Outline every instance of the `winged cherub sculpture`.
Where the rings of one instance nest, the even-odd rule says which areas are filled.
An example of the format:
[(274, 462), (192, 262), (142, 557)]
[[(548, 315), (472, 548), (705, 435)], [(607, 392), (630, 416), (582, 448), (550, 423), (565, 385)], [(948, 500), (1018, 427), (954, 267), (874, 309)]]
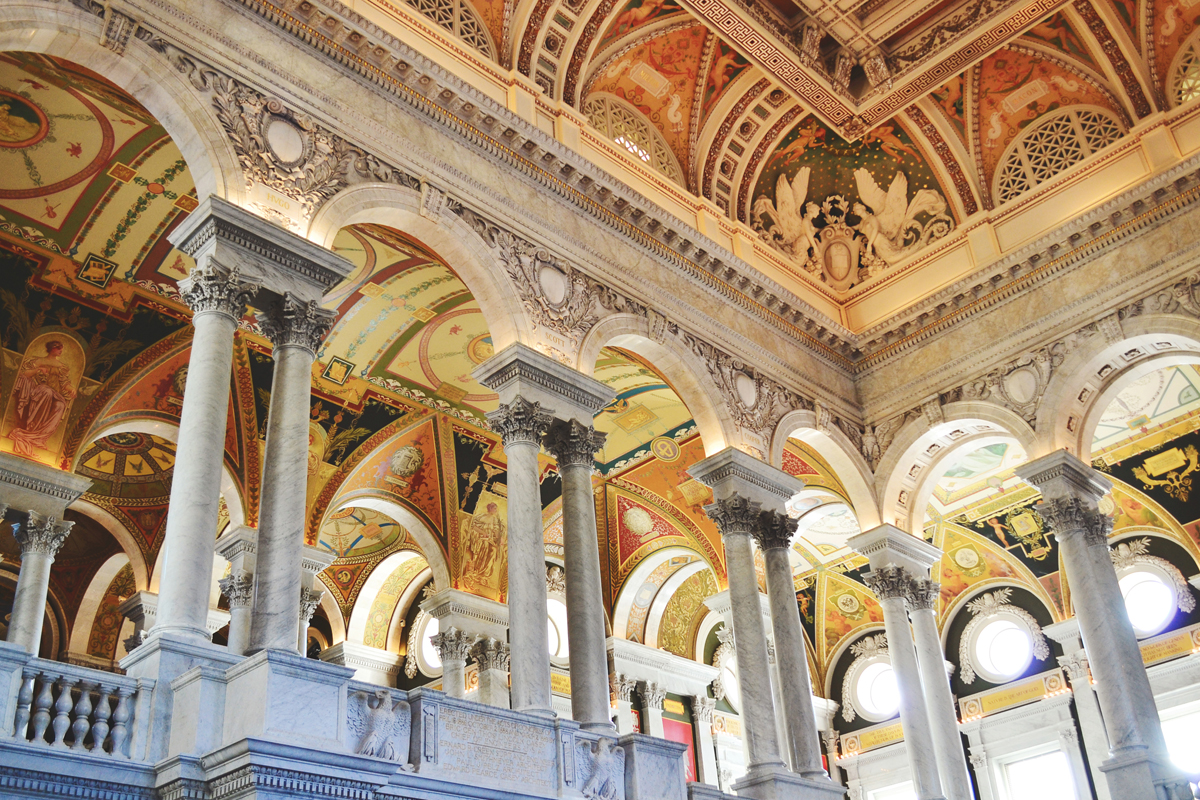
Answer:
[[(867, 245), (873, 253), (888, 263), (893, 263), (917, 248), (947, 233), (951, 222), (946, 213), (946, 202), (939, 193), (931, 189), (918, 190), (912, 200), (908, 201), (908, 177), (898, 170), (886, 192), (881, 188), (868, 170), (860, 167), (854, 173), (859, 194), (865, 204), (856, 202), (851, 211), (862, 220), (857, 227), (867, 239)], [(927, 225), (922, 225), (916, 218), (924, 212), (934, 217)]]
[(810, 252), (815, 252), (818, 246), (814, 219), (820, 208), (812, 202), (805, 206), (811, 169), (806, 166), (800, 168), (790, 183), (785, 173), (778, 177), (774, 202), (764, 195), (756, 200), (753, 209), (754, 214), (765, 231), (764, 219), (770, 219), (772, 224), (768, 234), (775, 239), (782, 249), (803, 261), (808, 259)]

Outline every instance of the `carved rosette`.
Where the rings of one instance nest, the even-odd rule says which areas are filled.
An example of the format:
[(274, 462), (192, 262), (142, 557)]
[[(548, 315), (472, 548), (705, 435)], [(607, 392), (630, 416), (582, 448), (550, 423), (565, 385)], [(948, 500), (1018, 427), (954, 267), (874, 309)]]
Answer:
[(196, 315), (203, 313), (219, 313), (236, 320), (244, 316), (249, 302), (259, 288), (256, 284), (242, 281), (237, 269), (226, 269), (211, 264), (205, 268), (195, 267), (180, 284), (180, 296)]
[(933, 611), (941, 590), (941, 583), (932, 580), (918, 578), (911, 581), (906, 599), (910, 611), (925, 610)]
[(465, 663), (476, 640), (476, 637), (452, 627), (430, 638), (430, 642), (434, 646), (443, 662), (455, 661)]
[(627, 702), (631, 702), (633, 692), (637, 685), (636, 679), (628, 677), (619, 673), (612, 673), (610, 676), (610, 688), (614, 696), (620, 701)]
[(306, 587), (302, 587), (301, 592), (301, 601), (300, 605), (299, 618), (301, 625), (307, 627), (312, 617), (324, 594), (322, 590), (310, 589)]
[(557, 565), (549, 565), (546, 570), (546, 576), (547, 592), (553, 594), (565, 594), (565, 572), (563, 568)]
[(500, 404), (496, 410), (487, 414), (488, 421), (492, 430), (501, 435), (504, 447), (516, 444), (529, 444), (540, 446), (542, 436), (549, 426), (553, 418), (549, 413), (542, 411), (540, 403), (528, 401), (518, 396), (511, 404)]
[(31, 510), (26, 523), (13, 526), (13, 534), (21, 549), (22, 558), (32, 554), (41, 554), (53, 559), (64, 543), (75, 522), (57, 520), (53, 515), (47, 517)]
[(218, 583), (222, 593), (228, 600), (230, 608), (245, 608), (251, 605), (254, 585), (253, 574), (245, 571), (238, 571), (221, 578)]
[(1044, 498), (1035, 508), (1049, 524), (1059, 541), (1074, 536), (1080, 536), (1088, 546), (1107, 546), (1108, 537), (1111, 531), (1113, 522), (1111, 518), (1099, 512), (1097, 508), (1078, 497), (1064, 496), (1065, 497)]
[(881, 600), (885, 600), (898, 598), (907, 600), (907, 598), (912, 580), (911, 576), (905, 568), (897, 566), (885, 566), (877, 569), (864, 576), (865, 581), (874, 594)]
[(312, 301), (302, 301), (289, 292), (271, 304), (270, 308), (258, 316), (259, 324), (275, 348), (291, 346), (304, 348), (315, 355), (324, 337), (331, 328), (336, 317), (335, 312), (321, 307)]
[(605, 434), (575, 420), (558, 420), (551, 425), (545, 436), (545, 447), (556, 459), (560, 468), (576, 466), (591, 468), (594, 463), (595, 453), (603, 447), (606, 438)]
[(694, 696), (691, 703), (694, 716), (697, 721), (703, 723), (711, 723), (713, 718), (713, 712), (715, 708), (715, 699), (704, 696)]
[(666, 696), (667, 690), (665, 686), (656, 682), (644, 681), (639, 683), (639, 691), (644, 707), (648, 709), (656, 709), (661, 710)]
[(759, 524), (751, 534), (762, 551), (773, 549), (789, 549), (797, 524), (785, 514), (772, 511), (764, 511), (760, 515)]
[(478, 640), (470, 647), (470, 655), (478, 665), (480, 671), (496, 670), (508, 672), (510, 664), (510, 650), (508, 644), (495, 638), (487, 637)]
[(754, 535), (758, 528), (761, 509), (760, 503), (752, 501), (734, 492), (731, 497), (704, 506), (705, 513), (717, 526), (722, 536), (737, 535)]

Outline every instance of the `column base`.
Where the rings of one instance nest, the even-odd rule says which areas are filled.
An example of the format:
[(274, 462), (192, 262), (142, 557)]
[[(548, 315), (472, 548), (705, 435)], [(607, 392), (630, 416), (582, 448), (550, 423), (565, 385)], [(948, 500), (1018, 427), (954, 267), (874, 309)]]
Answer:
[(736, 781), (733, 787), (738, 796), (755, 800), (842, 800), (847, 789), (826, 778), (816, 779), (803, 777), (787, 770), (782, 766), (756, 765), (742, 778)]
[(1171, 764), (1162, 762), (1153, 757), (1148, 750), (1139, 748), (1114, 755), (1099, 765), (1099, 770), (1104, 774), (1111, 796), (1123, 800), (1193, 800), (1187, 777)]

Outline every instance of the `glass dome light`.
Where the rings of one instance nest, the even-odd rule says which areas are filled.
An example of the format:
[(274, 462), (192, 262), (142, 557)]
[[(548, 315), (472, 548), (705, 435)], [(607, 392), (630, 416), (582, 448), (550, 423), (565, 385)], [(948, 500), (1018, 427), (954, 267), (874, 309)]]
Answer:
[(1031, 635), (1025, 627), (1010, 619), (1000, 618), (986, 624), (979, 633), (975, 645), (975, 660), (986, 676), (1003, 680), (1010, 680), (1019, 676), (1027, 669), (1033, 657), (1033, 644)]
[(894, 672), (890, 663), (883, 661), (876, 661), (863, 668), (856, 680), (856, 698), (865, 716), (881, 720), (894, 716), (898, 712), (900, 698)]
[(1160, 575), (1153, 571), (1144, 569), (1139, 569), (1122, 576), (1119, 581), (1129, 619), (1140, 638), (1158, 633), (1165, 629), (1174, 617), (1176, 602), (1174, 591)]

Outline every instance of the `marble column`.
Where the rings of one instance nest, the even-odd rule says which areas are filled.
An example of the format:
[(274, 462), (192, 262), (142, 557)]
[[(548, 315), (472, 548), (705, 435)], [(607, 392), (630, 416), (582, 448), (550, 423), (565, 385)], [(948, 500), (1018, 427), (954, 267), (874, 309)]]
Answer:
[(302, 586), (300, 590), (300, 599), (298, 619), (298, 629), (297, 648), (299, 655), (307, 656), (308, 643), (307, 630), (325, 591)]
[(221, 578), (218, 582), (223, 595), (227, 598), (230, 612), (229, 632), (227, 646), (229, 652), (236, 655), (244, 655), (248, 644), (251, 620), (251, 607), (253, 595), (253, 574), (239, 570)]
[(1073, 701), (1089, 766), (1090, 782), (1097, 800), (1112, 800), (1107, 781), (1099, 767), (1108, 757), (1109, 750), (1107, 736), (1097, 697), (1092, 684), (1086, 653), (1083, 648), (1077, 620), (1071, 618), (1043, 628), (1043, 632), (1060, 645), (1064, 654), (1056, 659), (1066, 673), (1071, 685)]
[(248, 653), (269, 649), (296, 650), (298, 638), (297, 626), (300, 615), (302, 552), (306, 509), (308, 446), (312, 367), (320, 342), (333, 323), (335, 314), (312, 301), (304, 302), (290, 292), (274, 300), (258, 319), (273, 344), (274, 363), (263, 466), (254, 602)]
[(36, 657), (39, 652), (51, 570), (55, 557), (67, 538), (74, 523), (43, 515), (31, 510), (26, 521), (12, 526), (13, 535), (21, 549), (21, 563), (12, 608), (7, 637), (7, 641), (20, 646)]
[(637, 680), (614, 672), (611, 676), (610, 683), (611, 689), (617, 700), (616, 726), (618, 733), (622, 735), (635, 732), (632, 707), (632, 696), (637, 684)]
[(924, 578), (916, 578), (910, 583), (907, 600), (917, 652), (920, 671), (943, 791), (948, 800), (973, 800), (974, 794), (958, 724), (958, 720), (937, 626), (935, 607), (941, 588), (940, 583)]
[(642, 704), (642, 733), (661, 738), (665, 738), (662, 710), (667, 691), (665, 686), (654, 682), (642, 681), (639, 685), (638, 689)]
[(1036, 507), (1056, 536), (1083, 642), (1089, 661), (1109, 742), (1110, 758), (1102, 765), (1112, 796), (1124, 800), (1147, 800), (1188, 797), (1187, 781), (1169, 761), (1155, 702), (1134, 630), (1129, 620), (1107, 544), (1113, 521), (1098, 510), (1098, 502), (1111, 488), (1111, 484), (1088, 465), (1062, 450), (1018, 467), (1017, 475), (1040, 490), (1043, 498)]
[(731, 604), (731, 614), (741, 702), (740, 712), (747, 748), (748, 773), (763, 768), (783, 768), (775, 725), (775, 711), (771, 691), (770, 668), (754, 563), (752, 535), (759, 523), (760, 504), (734, 493), (727, 499), (717, 501), (703, 508), (719, 529), (724, 546)]
[(900, 697), (900, 717), (903, 728), (906, 751), (918, 800), (944, 800), (935, 748), (918, 661), (906, 610), (906, 600), (912, 576), (905, 567), (885, 566), (874, 569), (865, 576), (867, 584), (878, 598), (882, 607), (890, 660), (896, 679)]
[(548, 627), (544, 540), (541, 513), (538, 457), (542, 435), (551, 422), (551, 416), (541, 410), (541, 405), (518, 397), (487, 415), (493, 431), (501, 435), (507, 463), (508, 511), (507, 554), (511, 699), (513, 710), (552, 715), (550, 692), (550, 661), (547, 643)]
[(697, 775), (698, 781), (713, 786), (719, 786), (719, 775), (715, 755), (715, 745), (712, 732), (713, 712), (715, 708), (715, 699), (705, 696), (699, 695), (693, 697), (691, 703), (694, 721), (695, 743), (698, 770)]
[(510, 705), (508, 682), (510, 659), (509, 645), (495, 638), (485, 637), (475, 642), (470, 651), (471, 658), (477, 663), (479, 672), (479, 701), (487, 705), (507, 709)]
[(795, 524), (787, 515), (765, 510), (753, 535), (764, 555), (768, 600), (769, 598), (782, 705), (793, 771), (810, 778), (827, 778), (821, 760), (820, 741), (812, 699), (812, 686), (790, 560), (788, 555)]
[(228, 269), (214, 262), (193, 269), (179, 284), (182, 298), (192, 310), (194, 332), (188, 366), (188, 378), (184, 393), (162, 553), (163, 559), (156, 631), (206, 643), (211, 639), (206, 627), (209, 605), (214, 539), (217, 528), (222, 463), (229, 398), (234, 332), (258, 286), (242, 279), (237, 269)]
[(828, 765), (828, 772), (832, 781), (843, 786), (845, 785), (845, 778), (842, 770), (837, 765), (838, 732), (831, 726), (821, 732), (821, 736), (825, 746), (825, 752)]
[(430, 641), (437, 651), (442, 663), (442, 690), (450, 697), (463, 699), (466, 695), (465, 678), (465, 666), (471, 648), (476, 641), (475, 637), (451, 627), (431, 637)]
[(555, 420), (546, 434), (545, 443), (548, 451), (556, 458), (562, 482), (562, 492), (565, 583), (571, 680), (572, 717), (586, 730), (596, 729), (611, 730), (608, 684), (607, 651), (599, 551), (592, 480), (595, 452), (603, 446), (605, 435), (575, 420)]

